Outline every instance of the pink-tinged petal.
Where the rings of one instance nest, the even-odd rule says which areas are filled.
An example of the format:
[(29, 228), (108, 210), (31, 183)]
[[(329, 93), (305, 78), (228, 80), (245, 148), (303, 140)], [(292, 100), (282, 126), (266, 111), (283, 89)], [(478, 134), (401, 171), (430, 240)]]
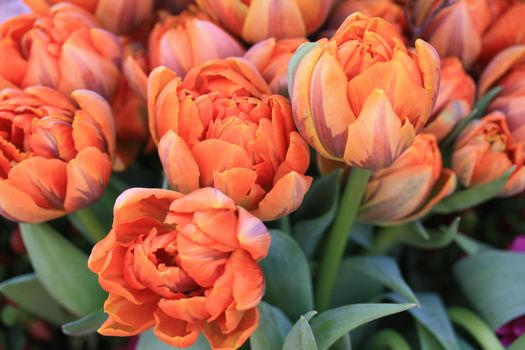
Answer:
[(246, 149), (219, 139), (207, 139), (195, 145), (192, 150), (193, 155), (200, 169), (200, 182), (201, 186), (208, 186), (212, 185), (214, 173), (223, 171), (238, 167), (247, 168), (251, 168), (252, 162), (250, 155)]
[(471, 185), (476, 185), (485, 184), (490, 182), (496, 179), (504, 174), (508, 169), (512, 167), (513, 163), (509, 158), (507, 154), (502, 152), (493, 152), (489, 151), (483, 154), (475, 166), (471, 181), (472, 181)]
[(200, 173), (199, 168), (188, 146), (184, 140), (173, 131), (168, 131), (161, 139), (158, 145), (158, 152), (162, 165), (171, 188), (182, 193), (189, 193), (199, 188), (199, 181)]
[(233, 295), (236, 305), (236, 310), (247, 310), (256, 307), (261, 300), (264, 293), (265, 283), (263, 271), (257, 263), (246, 251), (241, 250), (237, 250), (231, 254), (230, 259), (234, 273), (233, 280)]
[(312, 79), (310, 83), (310, 102), (312, 106), (313, 121), (320, 141), (329, 153), (336, 158), (342, 158), (344, 153), (346, 138), (348, 126), (356, 120), (356, 116), (350, 106), (347, 95), (347, 91), (348, 81), (345, 72), (335, 56), (330, 52), (324, 52), (319, 59), (312, 73)]
[(43, 208), (38, 206), (30, 196), (25, 192), (9, 184), (8, 180), (0, 180), (0, 193), (3, 193), (0, 197), (0, 214), (9, 219), (15, 221), (31, 223), (36, 223), (54, 219), (66, 214), (65, 210)]
[(193, 65), (201, 64), (210, 59), (220, 58), (237, 57), (244, 55), (244, 48), (231, 36), (221, 28), (212, 22), (204, 20), (195, 19), (186, 23), (187, 29), (190, 36), (190, 44), (192, 45), (193, 59)]
[[(76, 90), (70, 96), (76, 101), (80, 108), (82, 110), (87, 113), (92, 120), (98, 124), (99, 131), (104, 137), (107, 151), (112, 158), (115, 153), (116, 144), (115, 125), (112, 111), (109, 105), (103, 97), (92, 91), (86, 90)], [(78, 152), (82, 150), (82, 147), (77, 147)]]
[(66, 96), (54, 89), (44, 86), (30, 86), (23, 91), (38, 98), (45, 102), (46, 104), (66, 110), (72, 111), (77, 109), (73, 103)]
[(32, 42), (25, 76), (22, 82), (16, 82), (24, 87), (36, 85), (41, 85), (56, 88), (59, 86), (59, 77), (60, 77), (58, 61), (57, 57), (51, 54), (47, 49), (48, 43), (41, 39), (37, 39)]
[(513, 66), (525, 62), (525, 45), (511, 47), (501, 52), (495, 57), (491, 61), (484, 70), (478, 83), (478, 97), (485, 95), (491, 88), (497, 85), (497, 81), (503, 77)]
[(126, 58), (123, 64), (123, 71), (127, 81), (132, 90), (137, 94), (145, 101), (147, 101), (147, 91), (148, 77), (146, 73), (142, 69), (138, 62), (131, 55)]
[(502, 196), (508, 197), (513, 196), (522, 192), (525, 188), (525, 167), (522, 166), (516, 171), (512, 174), (507, 183), (503, 191)]
[(104, 311), (110, 316), (102, 326), (98, 330), (99, 333), (105, 336), (130, 336), (142, 333), (154, 325), (154, 321), (153, 314), (157, 308), (157, 302), (155, 301), (139, 305), (134, 304), (121, 297), (111, 293), (104, 304)]
[(208, 210), (204, 211), (198, 211), (193, 214), (193, 223), (209, 237), (214, 241), (226, 245), (232, 250), (238, 247), (239, 243), (237, 237), (237, 231), (238, 219), (236, 213), (230, 210)]
[[(224, 209), (235, 210), (235, 204), (232, 199), (228, 197), (218, 190), (213, 188), (201, 188), (181, 198), (174, 200), (169, 208), (170, 212), (181, 213), (193, 213), (200, 210), (219, 209)], [(169, 214), (166, 219), (166, 223), (170, 223)]]
[(424, 107), (421, 112), (420, 118), (415, 126), (416, 130), (421, 130), (424, 126), (429, 118), (437, 98), (440, 84), (440, 60), (439, 56), (434, 48), (426, 42), (418, 38), (415, 43), (417, 59), (423, 78), (423, 85), (426, 97)]
[(57, 159), (47, 159), (40, 157), (34, 157), (25, 160), (13, 167), (8, 176), (9, 184), (28, 194), (37, 206), (47, 209), (55, 209), (60, 210), (64, 209), (64, 201), (66, 197), (66, 188), (68, 180), (66, 176), (66, 163)]
[(231, 350), (239, 348), (255, 331), (259, 323), (259, 313), (256, 307), (245, 312), (242, 319), (239, 323), (237, 328), (232, 332), (225, 334), (221, 332), (221, 328), (218, 322), (207, 323), (204, 328), (204, 333), (213, 349)]
[(86, 207), (101, 197), (108, 183), (111, 175), (112, 167), (111, 163), (107, 155), (92, 147), (82, 149), (75, 159), (69, 162), (67, 166), (67, 187), (64, 206), (67, 211), (72, 211)]
[[(187, 32), (184, 28), (174, 28), (165, 32), (159, 39), (158, 46), (155, 50), (158, 51), (158, 58), (156, 55), (152, 55), (152, 65), (157, 66), (165, 66), (173, 70), (179, 77), (184, 77), (186, 73), (193, 65), (193, 59), (190, 44), (191, 46), (190, 39)], [(153, 49), (152, 45), (149, 46)]]
[(114, 210), (114, 221), (113, 226), (117, 227), (122, 224), (135, 221), (138, 218), (146, 217), (155, 220), (159, 223), (163, 223), (170, 206), (172, 202), (184, 196), (178, 192), (159, 189), (137, 188), (133, 188), (125, 191), (116, 199)]
[(263, 222), (243, 208), (239, 207), (238, 210), (239, 214), (238, 216), (237, 237), (241, 248), (247, 251), (255, 261), (259, 261), (268, 255), (269, 248), (271, 244), (271, 236)]
[(206, 297), (202, 296), (196, 296), (194, 297), (190, 297), (173, 300), (161, 299), (158, 305), (161, 310), (167, 315), (173, 318), (191, 323), (194, 323), (204, 321), (210, 316), (206, 308)]
[(467, 116), (471, 109), (471, 107), (469, 103), (463, 100), (453, 100), (445, 107), (441, 111), (437, 117), (429, 124), (424, 128), (423, 133), (431, 134), (435, 136), (438, 142), (444, 139), (453, 130), (457, 123)]
[(184, 348), (189, 347), (194, 344), (198, 337), (202, 328), (201, 324), (188, 323), (188, 322), (170, 317), (160, 310), (156, 310), (154, 314), (155, 320), (155, 326), (153, 330), (154, 334), (161, 340), (177, 348)]
[[(178, 85), (181, 83), (175, 72), (165, 67), (158, 67), (151, 72), (149, 76), (147, 89), (148, 93), (148, 103), (149, 125), (150, 132), (154, 142), (158, 143), (161, 137), (167, 130), (164, 124), (172, 124), (171, 120), (177, 120), (179, 112), (179, 100), (177, 90)], [(162, 103), (159, 103), (159, 97), (162, 93)], [(163, 126), (159, 126), (159, 121), (163, 121)], [(172, 125), (178, 125), (174, 123)]]
[(264, 195), (264, 190), (260, 189), (260, 186), (256, 184), (257, 174), (254, 170), (245, 168), (232, 168), (222, 172), (215, 172), (213, 175), (213, 187), (219, 190), (229, 197), (238, 205), (252, 209), (254, 205), (256, 205)]
[(357, 120), (348, 127), (348, 138), (344, 157), (346, 163), (352, 166), (372, 170), (378, 170), (386, 168), (390, 165), (414, 142), (415, 136), (415, 132), (414, 128), (406, 118), (403, 125), (399, 118), (392, 109), (392, 106), (386, 95), (385, 91), (376, 88), (367, 99)]
[(271, 190), (270, 190), (259, 204), (258, 208), (252, 211), (251, 213), (263, 221), (269, 221), (278, 219), (291, 213), (297, 209), (301, 204), (307, 191), (310, 187), (312, 181), (311, 177), (305, 176), (294, 171), (284, 176), (276, 182)]

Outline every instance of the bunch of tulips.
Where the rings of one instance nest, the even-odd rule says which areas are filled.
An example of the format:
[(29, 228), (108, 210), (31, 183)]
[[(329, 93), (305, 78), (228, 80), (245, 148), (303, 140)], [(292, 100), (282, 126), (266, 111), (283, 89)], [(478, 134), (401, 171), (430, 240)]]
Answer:
[[(60, 348), (114, 349), (122, 345), (135, 350), (181, 348), (222, 350), (433, 349), (525, 350), (525, 237), (525, 220), (519, 206), (525, 187), (525, 5), (517, 0), (68, 0), (0, 0), (0, 212), (4, 234), (11, 232), (11, 246), (30, 262), (21, 272), (7, 271), (0, 290), (8, 302), (1, 319), (9, 329), (42, 321), (48, 333), (60, 325)], [(0, 349), (17, 349), (11, 333), (6, 332)], [(34, 340), (24, 340), (27, 349), (36, 349)], [(519, 219), (508, 219), (513, 211), (520, 210)]]

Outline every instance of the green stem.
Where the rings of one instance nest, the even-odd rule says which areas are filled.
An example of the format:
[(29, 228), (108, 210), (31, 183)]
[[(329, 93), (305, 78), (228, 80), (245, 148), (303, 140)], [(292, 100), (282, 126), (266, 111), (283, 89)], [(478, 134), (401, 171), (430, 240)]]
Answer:
[(316, 291), (316, 306), (318, 311), (322, 311), (329, 308), (340, 263), (344, 253), (349, 235), (357, 214), (367, 184), (371, 173), (369, 170), (354, 168), (351, 172), (339, 206), (335, 221), (330, 230), (324, 252), (321, 259)]
[(494, 334), (490, 327), (475, 314), (467, 309), (458, 307), (454, 307), (447, 310), (448, 315), (452, 322), (456, 324), (465, 330), (476, 340), (483, 350), (504, 350), (504, 349), (500, 342)]
[(365, 349), (369, 350), (380, 349), (406, 350), (411, 350), (410, 346), (407, 342), (397, 331), (390, 329), (384, 329), (375, 334), (366, 344)]
[(278, 224), (280, 230), (285, 233), (289, 235), (292, 235), (292, 228), (289, 216), (286, 216), (279, 219)]
[(72, 224), (89, 240), (93, 243), (97, 242), (104, 238), (107, 232), (97, 218), (91, 208), (85, 208), (72, 213), (68, 215), (68, 217)]

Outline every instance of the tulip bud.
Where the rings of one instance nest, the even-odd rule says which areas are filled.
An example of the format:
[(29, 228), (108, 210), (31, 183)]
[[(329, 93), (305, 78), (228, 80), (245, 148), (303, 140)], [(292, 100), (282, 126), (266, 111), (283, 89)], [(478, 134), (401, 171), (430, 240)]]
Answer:
[(56, 0), (23, 0), (34, 12), (41, 14), (47, 14), (54, 4), (62, 2), (70, 3), (83, 8), (94, 15), (106, 29), (118, 34), (123, 34), (128, 33), (140, 25), (150, 20), (153, 16), (153, 0)]
[(506, 121), (513, 138), (517, 142), (524, 142), (525, 140), (525, 108), (525, 76), (525, 45), (520, 45), (506, 49), (496, 56), (489, 64), (483, 72), (479, 81), (478, 98), (487, 93), (493, 87), (498, 86), (503, 89), (489, 105), (488, 112), (499, 111), (504, 113), (506, 117)]
[(435, 135), (438, 141), (442, 140), (453, 130), (457, 123), (469, 114), (473, 106), (475, 94), (475, 84), (471, 77), (466, 73), (461, 62), (455, 57), (442, 60), (441, 66), (441, 75), (439, 91), (434, 109), (429, 122), (423, 132)]
[(505, 116), (502, 112), (496, 111), (478, 120), (472, 121), (461, 133), (457, 139), (452, 159), (453, 169), (462, 184), (467, 187), (485, 184), (497, 179), (514, 166), (514, 170), (505, 186), (502, 196), (511, 196), (519, 193), (525, 189), (525, 170), (523, 156), (523, 146), (514, 140), (507, 125)]
[(288, 66), (291, 58), (299, 46), (308, 40), (304, 38), (297, 38), (278, 40), (274, 38), (270, 38), (253, 45), (246, 53), (244, 58), (253, 63), (259, 72), (269, 85), (273, 93), (277, 94), (282, 93), (287, 89)]
[(232, 0), (227, 2), (219, 0), (196, 0), (197, 4), (213, 19), (231, 32), (243, 38), (246, 42), (253, 43), (272, 37), (278, 39), (304, 37), (313, 33), (322, 26), (336, 0), (258, 0), (254, 1), (238, 0)]
[(72, 94), (73, 102), (55, 90), (41, 86), (29, 87), (23, 91), (6, 89), (0, 93), (0, 118), (3, 122), (0, 128), (0, 205), (0, 214), (11, 220), (34, 223), (53, 219), (90, 205), (102, 195), (110, 177), (112, 161), (115, 151), (115, 129), (110, 107), (104, 99), (93, 91), (77, 90)]
[(417, 40), (415, 51), (410, 50), (403, 44), (403, 39), (392, 25), (379, 18), (369, 18), (359, 12), (348, 17), (331, 40), (324, 39), (301, 46), (292, 59), (289, 71), (289, 91), (297, 127), (305, 139), (324, 157), (345, 162), (351, 166), (374, 170), (379, 170), (389, 166), (413, 143), (415, 136), (425, 125), (433, 108), (438, 89), (440, 64), (438, 56), (430, 45), (421, 40)]
[(186, 13), (176, 16), (165, 16), (160, 22), (156, 24), (150, 35), (149, 46), (151, 67), (165, 66), (175, 71), (179, 76), (183, 77), (189, 69), (211, 59), (226, 58), (234, 56), (242, 56), (244, 53), (244, 48), (233, 38), (226, 32), (203, 16), (197, 17)]
[(359, 219), (381, 225), (393, 225), (413, 221), (425, 215), (442, 199), (454, 191), (456, 183), (456, 177), (450, 169), (443, 169), (441, 155), (435, 137), (429, 134), (421, 134), (416, 137), (414, 144), (391, 166), (375, 173), (368, 183), (360, 210)]

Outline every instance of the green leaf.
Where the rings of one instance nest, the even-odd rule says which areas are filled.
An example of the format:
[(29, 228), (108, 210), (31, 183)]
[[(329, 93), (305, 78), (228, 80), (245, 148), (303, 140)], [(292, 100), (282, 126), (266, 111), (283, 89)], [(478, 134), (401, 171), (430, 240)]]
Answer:
[(105, 300), (105, 294), (99, 286), (96, 275), (90, 272), (87, 267), (87, 256), (81, 251), (46, 224), (20, 224), (21, 231), (23, 240), (33, 267), (39, 280), (53, 298), (70, 312), (77, 316), (84, 316), (100, 308)]
[(250, 338), (251, 350), (268, 350), (281, 349), (284, 343), (286, 336), (292, 327), (291, 323), (283, 312), (279, 309), (265, 302), (261, 302), (259, 306), (260, 314), (260, 321), (257, 330)]
[(108, 316), (104, 312), (100, 310), (92, 313), (82, 318), (72, 322), (67, 323), (62, 325), (62, 329), (63, 333), (69, 336), (83, 336), (95, 333), (106, 320)]
[(317, 341), (318, 348), (321, 350), (326, 350), (340, 338), (347, 333), (360, 326), (374, 320), (397, 313), (413, 308), (416, 304), (354, 304), (332, 309), (323, 312), (311, 320), (310, 325)]
[(271, 304), (279, 308), (291, 319), (298, 319), (301, 314), (313, 309), (313, 294), (311, 282), (311, 277), (308, 263), (301, 249), (291, 237), (277, 230), (271, 230), (272, 242), (268, 256), (260, 263), (265, 272), (266, 286), (265, 300)]
[(514, 341), (507, 349), (508, 350), (521, 350), (525, 349), (525, 334), (522, 334), (519, 338)]
[(189, 347), (183, 348), (176, 348), (162, 341), (156, 337), (152, 330), (148, 330), (139, 336), (139, 340), (136, 346), (135, 350), (192, 350), (211, 350), (211, 349), (205, 337), (201, 335), (193, 345)]
[(485, 251), (463, 259), (454, 266), (454, 273), (465, 295), (476, 310), (490, 326), (494, 330), (515, 318), (525, 314), (525, 272), (525, 254), (495, 251)]
[(413, 223), (398, 226), (394, 226), (381, 229), (376, 236), (371, 252), (378, 254), (383, 253), (388, 251), (397, 244), (403, 244), (420, 249), (428, 249), (432, 250), (446, 247), (452, 242), (458, 234), (458, 230), (461, 218), (457, 217), (449, 226), (443, 226), (438, 229), (425, 229), (422, 225)]
[(42, 285), (34, 273), (14, 277), (5, 281), (0, 284), (0, 292), (7, 298), (16, 302), (18, 306), (33, 314), (50, 322), (56, 325), (60, 325), (73, 319), (71, 315), (61, 308), (53, 298)]
[(313, 334), (312, 330), (308, 322), (309, 319), (314, 316), (316, 312), (311, 312), (304, 316), (300, 316), (299, 320), (295, 324), (287, 335), (282, 350), (316, 350), (318, 349), (315, 338)]
[[(438, 295), (431, 293), (417, 293), (416, 296), (420, 303), (420, 307), (410, 309), (409, 312), (426, 330), (432, 334), (444, 350), (459, 350), (459, 346), (456, 335), (448, 317), (446, 311), (442, 302)], [(397, 302), (404, 302), (405, 298), (397, 294), (392, 293), (387, 296)]]
[(408, 301), (418, 305), (419, 303), (411, 289), (406, 283), (403, 278), (398, 267), (396, 260), (390, 257), (384, 256), (360, 256), (356, 257), (348, 258), (350, 264), (352, 265), (361, 272), (376, 280), (383, 285), (404, 296)]
[(418, 322), (416, 322), (416, 327), (419, 343), (420, 349), (423, 350), (443, 350), (443, 348), (433, 334), (429, 332), (423, 325)]
[(485, 322), (480, 319), (476, 314), (464, 308), (456, 307), (447, 309), (449, 317), (453, 323), (459, 326), (469, 333), (478, 343), (483, 350), (504, 350), (504, 349), (499, 340), (494, 333)]
[(372, 337), (367, 343), (365, 347), (366, 350), (390, 349), (391, 350), (411, 350), (411, 347), (400, 333), (392, 329), (383, 329), (372, 336)]
[(307, 194), (300, 208), (293, 214), (293, 218), (296, 223), (293, 227), (294, 237), (303, 250), (307, 257), (312, 257), (316, 250), (320, 242), (323, 235), (334, 219), (336, 214), (340, 195), (342, 170), (336, 170), (328, 175), (321, 177), (315, 182), (310, 190)]
[(433, 213), (442, 214), (448, 214), (474, 207), (501, 194), (508, 180), (514, 171), (515, 167), (514, 165), (502, 175), (496, 179), (486, 184), (474, 186), (468, 188), (455, 193), (445, 198), (433, 208)]
[(484, 243), (479, 242), (463, 234), (459, 233), (454, 237), (456, 243), (463, 251), (469, 255), (474, 255), (483, 251), (495, 250), (495, 248), (488, 245)]
[(352, 304), (365, 303), (369, 302), (379, 295), (384, 291), (384, 286), (368, 274), (363, 272), (355, 266), (349, 258), (344, 258), (340, 264), (332, 298), (332, 303), (331, 307), (337, 307)]

